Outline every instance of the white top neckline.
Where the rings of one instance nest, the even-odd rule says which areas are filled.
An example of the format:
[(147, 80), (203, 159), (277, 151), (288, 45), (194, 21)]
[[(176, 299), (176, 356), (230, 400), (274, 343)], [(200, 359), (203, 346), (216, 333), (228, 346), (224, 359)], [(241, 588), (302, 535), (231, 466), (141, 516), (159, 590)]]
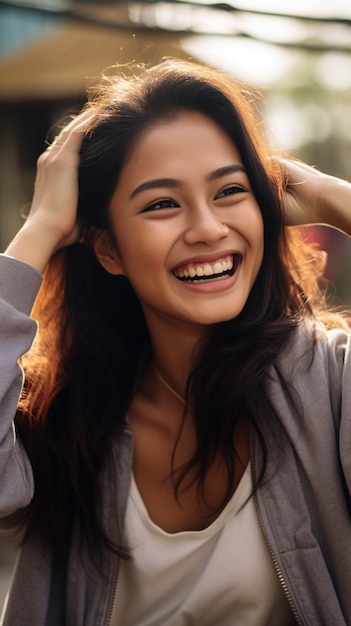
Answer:
[(133, 474), (131, 479), (130, 496), (138, 509), (141, 518), (147, 527), (151, 530), (167, 537), (172, 541), (172, 538), (177, 539), (177, 537), (194, 537), (200, 540), (213, 535), (224, 525), (227, 519), (232, 513), (234, 516), (250, 495), (251, 483), (251, 479), (250, 464), (248, 464), (233, 495), (214, 521), (204, 528), (200, 530), (185, 530), (172, 533), (165, 530), (154, 522), (150, 516), (140, 493)]
[(133, 558), (129, 561), (121, 560), (115, 608), (112, 626), (242, 626), (288, 626), (294, 622), (259, 525), (251, 492), (252, 486), (250, 466), (248, 466), (233, 496), (218, 517), (207, 528), (197, 531), (166, 532), (151, 520), (134, 480), (132, 479), (125, 520), (126, 537)]

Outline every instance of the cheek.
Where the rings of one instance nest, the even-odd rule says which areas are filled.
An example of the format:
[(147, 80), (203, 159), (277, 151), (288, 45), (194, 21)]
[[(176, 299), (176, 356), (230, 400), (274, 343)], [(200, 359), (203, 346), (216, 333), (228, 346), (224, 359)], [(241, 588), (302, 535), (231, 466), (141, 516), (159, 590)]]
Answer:
[(144, 293), (156, 290), (156, 286), (160, 281), (160, 271), (162, 271), (164, 266), (164, 256), (162, 253), (162, 240), (155, 240), (150, 234), (145, 232), (141, 233), (130, 228), (128, 233), (121, 232), (119, 244), (120, 256), (125, 276), (127, 277), (138, 297), (143, 297)]
[(264, 247), (263, 240), (262, 240), (258, 257), (257, 259), (255, 275), (255, 280), (262, 266), (264, 257)]
[(126, 274), (132, 272), (134, 267), (136, 268), (144, 256), (147, 249), (147, 241), (141, 239), (137, 231), (133, 228), (133, 224), (127, 224), (122, 221), (124, 220), (116, 220), (113, 225), (115, 236), (116, 244), (120, 257), (122, 263), (124, 267)]
[(263, 250), (264, 246), (264, 224), (263, 220), (262, 215), (258, 208), (253, 216), (249, 228), (248, 232), (251, 237), (253, 246), (258, 250)]
[(145, 273), (159, 262), (160, 254), (160, 243), (156, 241), (152, 241), (146, 237), (138, 238), (132, 236), (128, 237), (128, 241), (122, 241), (119, 249), (126, 271), (137, 276), (141, 273)]
[(264, 256), (264, 226), (262, 217), (260, 212), (252, 224), (252, 233), (256, 233), (252, 243), (253, 248), (256, 252), (255, 257), (255, 279), (262, 264)]

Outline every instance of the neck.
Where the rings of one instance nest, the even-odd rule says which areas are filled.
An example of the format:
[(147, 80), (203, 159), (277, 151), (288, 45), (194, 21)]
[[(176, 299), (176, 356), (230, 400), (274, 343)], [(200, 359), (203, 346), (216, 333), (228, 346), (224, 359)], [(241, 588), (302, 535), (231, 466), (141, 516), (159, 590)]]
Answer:
[(153, 362), (153, 367), (158, 379), (167, 390), (183, 404), (185, 404), (185, 400), (167, 381), (162, 375), (156, 366)]
[[(193, 325), (181, 322), (177, 323), (152, 314), (145, 306), (144, 313), (149, 331), (153, 355), (151, 362), (151, 368), (164, 389), (167, 389), (174, 397), (179, 396), (184, 404), (185, 393), (188, 377), (194, 366), (194, 352), (205, 331), (205, 328), (200, 329)], [(157, 373), (161, 375), (162, 381)], [(153, 364), (156, 366), (156, 373)]]
[(184, 389), (188, 376), (194, 365), (194, 352), (199, 342), (203, 339), (205, 330), (204, 328), (199, 329), (196, 326), (181, 322), (177, 323), (161, 317), (153, 315), (152, 316), (147, 308), (144, 313), (149, 332), (154, 360), (159, 371), (167, 381), (176, 389)]

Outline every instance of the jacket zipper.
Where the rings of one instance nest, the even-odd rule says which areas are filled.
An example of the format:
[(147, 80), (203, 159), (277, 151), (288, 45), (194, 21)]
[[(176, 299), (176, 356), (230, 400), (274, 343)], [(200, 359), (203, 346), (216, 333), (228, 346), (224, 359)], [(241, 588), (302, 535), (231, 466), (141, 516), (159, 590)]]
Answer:
[(118, 584), (119, 574), (119, 566), (118, 566), (115, 578), (114, 583), (113, 591), (107, 614), (106, 622), (106, 626), (111, 626), (113, 615), (116, 600)]
[(289, 591), (287, 584), (276, 557), (264, 526), (259, 508), (256, 492), (253, 497), (255, 506), (256, 514), (258, 520), (259, 526), (265, 541), (280, 583), (284, 593), (289, 605), (294, 618), (298, 626), (303, 626), (302, 622), (294, 602)]
[[(117, 565), (114, 578), (112, 595), (110, 601), (107, 613), (106, 621), (105, 626), (111, 626), (114, 611), (116, 600), (118, 584), (119, 577), (120, 561), (120, 557), (114, 556), (114, 557), (117, 562)], [(115, 472), (115, 478), (117, 475), (117, 465), (116, 460), (114, 455), (112, 455), (112, 460)], [(117, 503), (117, 496), (115, 500)], [(116, 496), (116, 490), (115, 493)]]

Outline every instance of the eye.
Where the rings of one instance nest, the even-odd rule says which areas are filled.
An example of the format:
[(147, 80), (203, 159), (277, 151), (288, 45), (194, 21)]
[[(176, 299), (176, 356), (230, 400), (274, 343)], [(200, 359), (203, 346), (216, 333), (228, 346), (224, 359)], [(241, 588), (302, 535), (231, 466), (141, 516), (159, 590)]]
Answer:
[(176, 208), (180, 207), (178, 206), (180, 205), (173, 200), (169, 198), (162, 198), (145, 207), (141, 212), (143, 213), (146, 212), (155, 211), (165, 209)]
[(215, 199), (220, 199), (228, 196), (246, 192), (247, 190), (243, 187), (242, 186), (237, 184), (233, 184), (226, 187), (218, 193), (215, 197)]

